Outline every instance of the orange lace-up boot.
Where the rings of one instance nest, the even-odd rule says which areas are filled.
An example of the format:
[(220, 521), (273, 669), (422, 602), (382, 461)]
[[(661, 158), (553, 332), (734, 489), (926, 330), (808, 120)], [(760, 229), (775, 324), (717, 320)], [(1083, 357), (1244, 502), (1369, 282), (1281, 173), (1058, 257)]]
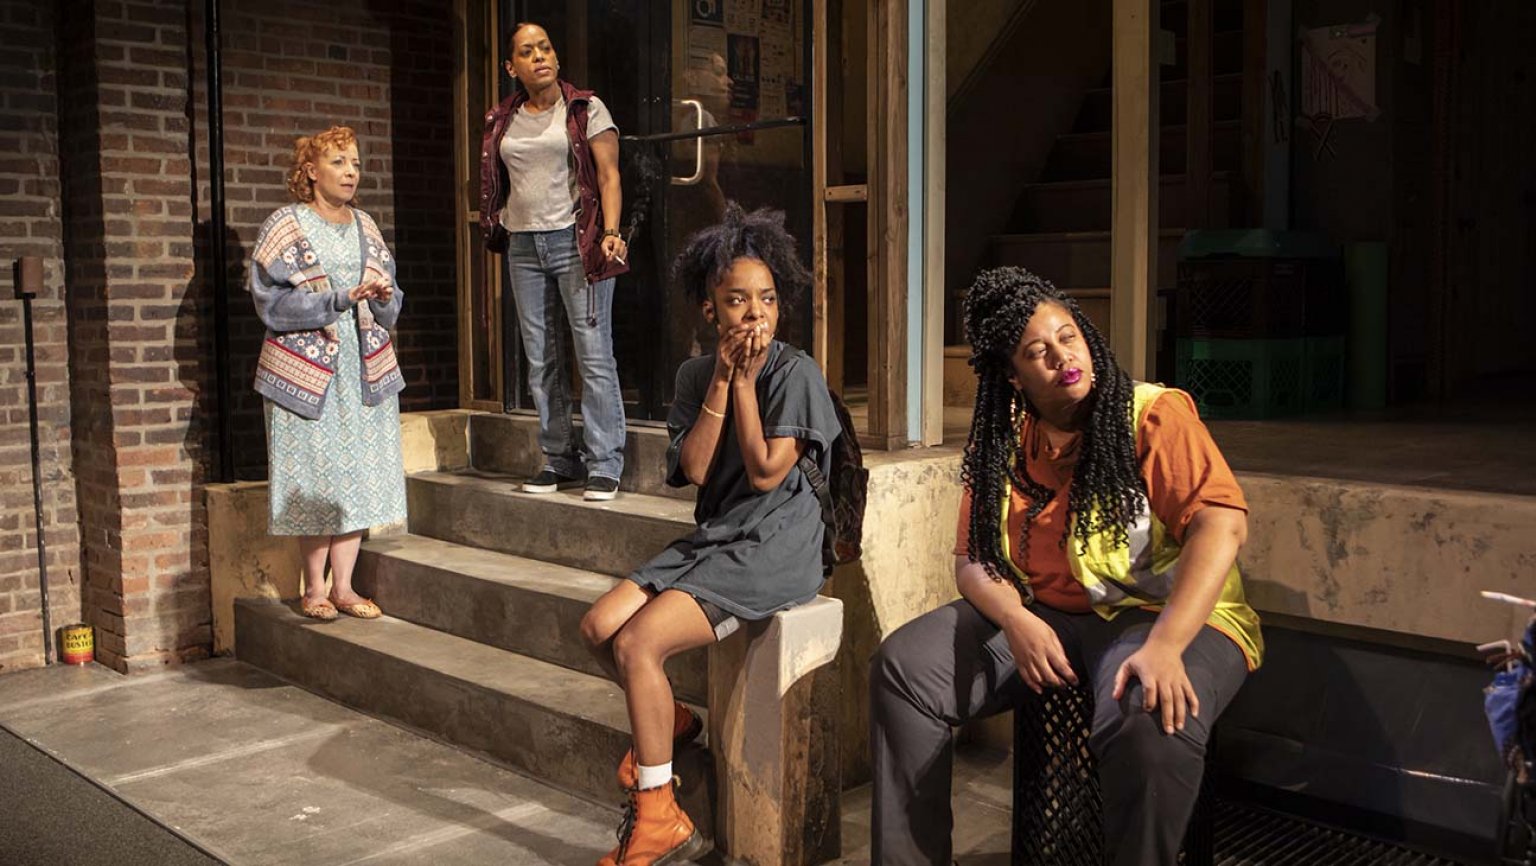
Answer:
[(694, 859), (707, 851), (708, 845), (675, 799), (676, 776), (668, 784), (645, 790), (629, 789), (629, 801), (619, 828), (617, 847), (599, 861), (598, 866), (665, 866)]
[[(683, 703), (675, 702), (674, 739), (674, 754), (676, 747), (696, 739), (703, 732), (703, 720)], [(617, 777), (620, 788), (627, 791), (638, 785), (638, 772), (633, 747), (623, 756), (617, 771)]]

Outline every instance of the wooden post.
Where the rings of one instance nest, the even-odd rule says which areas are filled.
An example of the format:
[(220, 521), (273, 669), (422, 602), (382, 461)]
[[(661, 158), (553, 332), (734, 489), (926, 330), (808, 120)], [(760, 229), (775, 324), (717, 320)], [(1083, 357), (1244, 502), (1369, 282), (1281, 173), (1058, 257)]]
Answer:
[(924, 174), (924, 222), (923, 239), (925, 271), (923, 277), (924, 306), (922, 353), (923, 380), (920, 436), (923, 445), (937, 445), (943, 442), (944, 410), (943, 378), (944, 374), (945, 255), (946, 136), (947, 128), (946, 3), (929, 0), (925, 4), (925, 25)]
[(1158, 148), (1158, 91), (1159, 71), (1155, 40), (1158, 33), (1158, 3), (1153, 0), (1113, 0), (1112, 236), (1111, 241), (1111, 345), (1120, 363), (1135, 379), (1146, 379), (1154, 369), (1153, 308), (1156, 286), (1159, 169)]
[[(468, 57), (467, 40), (474, 29), (467, 20), (467, 3), (463, 0), (455, 0), (453, 9), (454, 21), (454, 52), (458, 59), (454, 82), (454, 102), (457, 108), (453, 132), (456, 194), (455, 211), (456, 260), (459, 276), (457, 288), (457, 346), (459, 394), (459, 406), (466, 409), (473, 400), (473, 310), (471, 281), (468, 277), (470, 257), (475, 254), (477, 245), (468, 225), (470, 213), (466, 211), (465, 199), (471, 167), (467, 161), (468, 130), (474, 127), (470, 117), (459, 118), (457, 114), (469, 112), (467, 75), (482, 74), (480, 70), (468, 71), (462, 58)], [(473, 117), (478, 119), (481, 106), (474, 106), (476, 113)]]
[(1186, 39), (1186, 156), (1185, 169), (1187, 201), (1183, 226), (1187, 228), (1205, 228), (1211, 226), (1212, 133), (1213, 41), (1212, 0), (1187, 0)]
[(869, 125), (869, 240), (868, 244), (869, 304), (869, 418), (866, 439), (872, 447), (890, 449), (906, 445), (907, 234), (908, 230), (907, 135), (907, 0), (871, 0), (870, 26)]
[(825, 191), (828, 184), (827, 148), (828, 144), (828, 39), (827, 0), (813, 0), (812, 5), (811, 171), (812, 175), (812, 252), (813, 266), (812, 305), (813, 327), (811, 353), (830, 383), (829, 290), (829, 227)]

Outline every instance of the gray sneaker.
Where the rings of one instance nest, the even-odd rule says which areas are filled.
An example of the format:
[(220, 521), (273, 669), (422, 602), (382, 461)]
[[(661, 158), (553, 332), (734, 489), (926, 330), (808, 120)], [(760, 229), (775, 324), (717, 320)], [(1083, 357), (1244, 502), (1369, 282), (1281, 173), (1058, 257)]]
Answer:
[(601, 476), (593, 476), (588, 479), (583, 499), (590, 501), (606, 501), (614, 499), (618, 491), (619, 485), (617, 480)]
[(523, 483), (521, 488), (524, 493), (544, 494), (556, 492), (557, 490), (574, 488), (583, 485), (583, 479), (567, 477), (551, 470), (545, 469), (540, 472), (533, 478)]

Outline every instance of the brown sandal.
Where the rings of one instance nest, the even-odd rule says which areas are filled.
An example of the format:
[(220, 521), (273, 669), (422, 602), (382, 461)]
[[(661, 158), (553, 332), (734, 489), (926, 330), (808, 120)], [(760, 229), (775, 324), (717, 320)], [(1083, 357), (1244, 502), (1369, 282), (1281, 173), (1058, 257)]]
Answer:
[(327, 599), (337, 610), (350, 616), (363, 619), (373, 619), (382, 616), (382, 611), (372, 600), (364, 599), (360, 602), (349, 604), (341, 604), (333, 599)]
[(306, 598), (300, 597), (300, 610), (303, 616), (323, 621), (331, 621), (336, 619), (338, 615), (337, 609), (328, 598), (312, 603)]

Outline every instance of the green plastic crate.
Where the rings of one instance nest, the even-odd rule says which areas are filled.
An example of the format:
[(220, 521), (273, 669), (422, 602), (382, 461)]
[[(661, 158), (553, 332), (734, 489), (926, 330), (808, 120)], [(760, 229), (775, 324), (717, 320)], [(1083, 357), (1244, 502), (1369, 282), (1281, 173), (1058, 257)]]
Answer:
[(1342, 405), (1344, 360), (1342, 337), (1315, 337), (1311, 338), (1264, 339), (1180, 338), (1176, 346), (1175, 383), (1193, 396), (1202, 417), (1213, 419), (1262, 419), (1337, 409)]

